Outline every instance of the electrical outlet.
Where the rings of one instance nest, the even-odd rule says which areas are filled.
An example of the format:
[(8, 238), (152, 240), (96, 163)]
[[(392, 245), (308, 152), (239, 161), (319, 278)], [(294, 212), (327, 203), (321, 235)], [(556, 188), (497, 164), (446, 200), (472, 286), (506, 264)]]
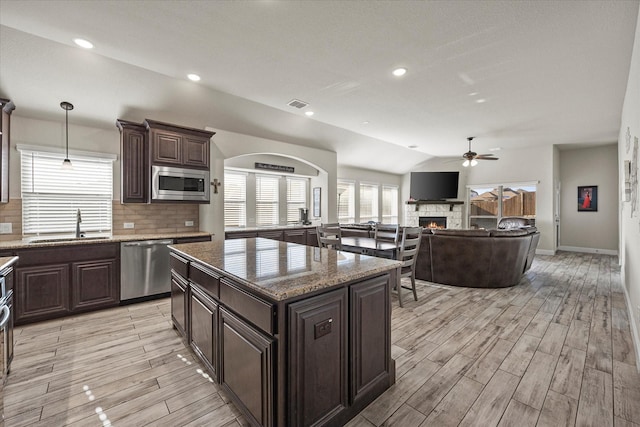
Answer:
[(132, 222), (126, 222), (123, 224), (123, 228), (126, 229), (133, 229), (134, 227), (134, 223)]
[(0, 223), (0, 234), (12, 234), (12, 223), (8, 222), (9, 223)]
[(189, 227), (194, 226), (194, 221), (185, 221), (185, 226)]

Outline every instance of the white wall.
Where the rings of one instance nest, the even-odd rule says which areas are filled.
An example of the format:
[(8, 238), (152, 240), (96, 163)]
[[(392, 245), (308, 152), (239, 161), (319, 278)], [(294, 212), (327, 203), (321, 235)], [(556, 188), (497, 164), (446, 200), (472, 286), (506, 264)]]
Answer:
[[(602, 253), (617, 254), (619, 242), (618, 235), (618, 148), (616, 144), (591, 148), (577, 149), (560, 151), (560, 171), (561, 193), (560, 209), (561, 213), (560, 221), (561, 227), (559, 249)], [(598, 208), (597, 212), (583, 211), (577, 211), (577, 186), (598, 186)]]
[[(627, 296), (628, 305), (631, 316), (631, 323), (636, 345), (637, 366), (640, 370), (640, 337), (638, 333), (640, 329), (640, 209), (640, 189), (636, 187), (636, 195), (639, 205), (632, 215), (631, 202), (621, 202), (620, 217), (620, 250), (621, 276)], [(618, 177), (620, 200), (624, 200), (624, 160), (632, 160), (633, 146), (640, 138), (640, 11), (639, 11), (632, 57), (623, 109), (618, 143), (619, 167), (619, 173)], [(631, 146), (627, 151), (627, 128), (631, 136)], [(634, 159), (636, 171), (640, 175), (638, 160), (639, 158)]]
[[(64, 112), (61, 108), (61, 120), (56, 122), (41, 120), (20, 116), (18, 107), (11, 116), (10, 184), (10, 198), (15, 199), (21, 198), (20, 167), (20, 156), (15, 147), (20, 144), (53, 147), (58, 148), (61, 153), (65, 153), (65, 129)], [(113, 129), (107, 129), (75, 125), (69, 122), (69, 153), (91, 152), (115, 154), (119, 157), (114, 163), (113, 199), (120, 199), (120, 157), (119, 133), (114, 120)]]
[[(398, 206), (398, 215), (399, 223), (403, 225), (403, 200), (401, 196), (402, 192), (402, 175), (391, 174), (383, 172), (351, 167), (338, 166), (338, 178), (356, 182), (356, 189), (362, 183), (385, 185), (393, 185), (398, 186), (398, 195), (399, 199)], [(355, 192), (355, 217), (359, 219), (359, 191)], [(379, 206), (382, 207), (382, 193), (380, 190), (379, 195)]]
[(477, 166), (468, 168), (466, 185), (475, 185), (508, 183), (529, 182), (538, 181), (536, 200), (536, 225), (541, 235), (537, 252), (543, 254), (553, 254), (555, 251), (553, 203), (554, 195), (554, 180), (553, 176), (554, 146), (539, 146), (516, 150), (503, 150), (497, 153), (499, 160), (494, 162), (480, 161)]
[[(320, 222), (337, 222), (336, 212), (337, 172), (337, 156), (335, 152), (317, 149), (217, 129), (206, 128), (217, 133), (212, 139), (211, 162), (211, 178), (218, 178), (224, 184), (224, 159), (230, 159), (249, 154), (260, 155), (272, 155), (288, 157), (295, 159), (311, 166), (318, 171), (318, 176), (311, 179), (311, 187), (320, 187), (322, 195)], [(218, 195), (212, 195), (210, 205), (200, 205), (200, 230), (214, 233), (214, 240), (224, 240), (224, 229), (223, 190)]]

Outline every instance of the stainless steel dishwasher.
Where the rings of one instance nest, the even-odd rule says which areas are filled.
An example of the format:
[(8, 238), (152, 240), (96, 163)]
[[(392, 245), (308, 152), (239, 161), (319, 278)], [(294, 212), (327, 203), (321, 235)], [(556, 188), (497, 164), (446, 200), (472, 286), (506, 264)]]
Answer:
[(163, 294), (170, 292), (170, 274), (168, 245), (174, 242), (170, 239), (154, 240), (125, 242), (121, 243), (121, 301)]

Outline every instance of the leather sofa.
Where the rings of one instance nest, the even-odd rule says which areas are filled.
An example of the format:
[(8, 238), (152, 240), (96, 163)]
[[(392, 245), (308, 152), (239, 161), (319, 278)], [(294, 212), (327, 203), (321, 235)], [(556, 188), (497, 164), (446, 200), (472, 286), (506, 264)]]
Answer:
[(464, 230), (442, 229), (424, 230), (416, 266), (416, 278), (437, 283), (458, 286), (486, 288), (498, 288), (512, 286), (518, 284), (522, 276), (532, 265), (540, 235), (535, 227), (526, 226), (517, 228), (486, 230), (480, 229)]

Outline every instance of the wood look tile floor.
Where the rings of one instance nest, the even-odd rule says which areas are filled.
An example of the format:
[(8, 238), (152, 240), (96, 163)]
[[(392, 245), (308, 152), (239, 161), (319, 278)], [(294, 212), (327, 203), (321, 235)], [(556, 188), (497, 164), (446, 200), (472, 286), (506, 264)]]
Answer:
[[(456, 288), (419, 281), (419, 300), (415, 303), (407, 290), (404, 308), (399, 308), (394, 295), (392, 324), (393, 356), (396, 362), (397, 383), (353, 419), (348, 426), (640, 426), (640, 382), (617, 259), (611, 256), (562, 252), (554, 256), (537, 256), (533, 266), (518, 286), (505, 289)], [(165, 299), (15, 328), (15, 359), (5, 392), (6, 426), (224, 426), (247, 425), (237, 409), (209, 378), (170, 325), (170, 301)]]

